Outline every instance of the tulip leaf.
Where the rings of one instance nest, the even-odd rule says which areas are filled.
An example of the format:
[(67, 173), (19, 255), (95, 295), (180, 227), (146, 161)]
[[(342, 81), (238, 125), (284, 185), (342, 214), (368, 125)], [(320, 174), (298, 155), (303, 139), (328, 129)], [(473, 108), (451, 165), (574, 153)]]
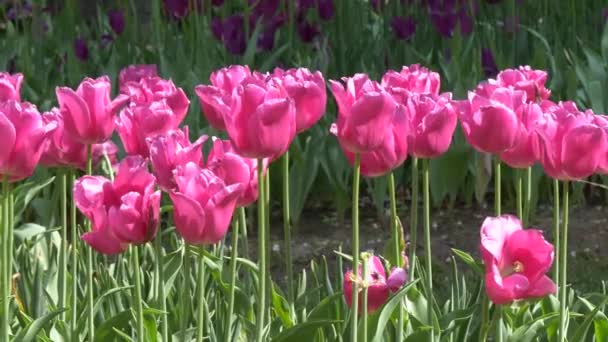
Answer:
[(483, 268), (483, 264), (480, 263), (475, 260), (470, 254), (458, 249), (454, 248), (452, 248), (452, 252), (461, 260), (472, 268), (473, 270), (482, 275), (484, 273)]
[[(387, 301), (383, 306), (380, 312), (377, 316), (377, 322), (375, 325), (375, 333), (372, 341), (381, 341), (384, 332), (393, 312), (394, 312), (396, 308), (401, 306), (403, 299), (414, 286), (418, 281), (418, 279), (409, 283), (402, 288)], [(371, 334), (372, 329), (369, 329)]]
[[(600, 304), (594, 307), (591, 303), (588, 303), (586, 299), (580, 298), (581, 301), (585, 304), (585, 303), (592, 309), (589, 313), (585, 315), (585, 318), (582, 324), (578, 327), (570, 341), (584, 341), (588, 331), (590, 328), (592, 323), (596, 321), (604, 321), (608, 320), (604, 314), (600, 310), (608, 301), (608, 297), (606, 297)], [(601, 339), (598, 341), (602, 341)]]
[(46, 227), (33, 223), (25, 223), (19, 227), (14, 230), (14, 234), (17, 242), (21, 243), (47, 231)]
[(57, 316), (67, 310), (65, 309), (55, 311), (51, 312), (35, 320), (29, 324), (27, 328), (22, 330), (14, 339), (15, 342), (34, 342), (41, 330)]
[(277, 288), (275, 284), (273, 284), (272, 291), (272, 306), (275, 312), (283, 324), (283, 326), (288, 328), (293, 327), (294, 323), (290, 315), (289, 304), (285, 298), (278, 293)]
[(315, 321), (308, 321), (301, 323), (283, 331), (271, 340), (273, 342), (281, 342), (285, 341), (294, 342), (309, 342), (314, 340), (314, 336), (317, 332), (319, 328), (341, 322), (342, 321), (336, 320), (317, 320)]
[(456, 328), (457, 327), (456, 323), (460, 321), (466, 320), (472, 316), (479, 306), (476, 304), (465, 309), (461, 309), (452, 311), (441, 317), (439, 321), (440, 327), (443, 333), (446, 333)]

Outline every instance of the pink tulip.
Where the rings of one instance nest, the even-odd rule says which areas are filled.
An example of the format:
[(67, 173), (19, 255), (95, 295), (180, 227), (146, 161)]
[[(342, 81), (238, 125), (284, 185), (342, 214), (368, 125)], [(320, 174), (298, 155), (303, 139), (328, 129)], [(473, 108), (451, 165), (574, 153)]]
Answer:
[(20, 73), (12, 74), (12, 75), (6, 72), (0, 72), (0, 102), (11, 100), (21, 101), (20, 91), (23, 79), (23, 75)]
[(138, 83), (141, 79), (149, 77), (154, 77), (158, 76), (157, 67), (155, 64), (141, 64), (139, 65), (130, 65), (122, 69), (119, 74), (119, 86), (122, 92), (127, 83), (132, 82)]
[(213, 146), (208, 157), (207, 164), (207, 168), (224, 181), (226, 185), (243, 184), (243, 192), (237, 202), (237, 207), (244, 207), (249, 205), (256, 201), (258, 196), (257, 167), (257, 159), (244, 158), (237, 154), (229, 140), (223, 140), (213, 137)]
[(94, 249), (100, 253), (109, 255), (121, 253), (131, 244), (143, 244), (153, 239), (156, 233), (159, 221), (160, 201), (160, 191), (154, 191), (155, 179), (147, 170), (146, 160), (138, 156), (129, 156), (119, 164), (115, 179), (113, 182), (103, 177), (97, 176), (84, 176), (75, 182), (73, 190), (75, 202), (80, 211), (93, 223), (92, 231), (83, 234), (82, 239)]
[(604, 130), (595, 121), (595, 116), (589, 113), (580, 112), (572, 102), (560, 103), (556, 105), (547, 100), (540, 104), (544, 111), (543, 116), (537, 121), (536, 130), (540, 138), (540, 161), (547, 175), (555, 179), (564, 180), (580, 179), (585, 178), (595, 173), (605, 157), (608, 144)]
[(167, 104), (166, 100), (161, 100), (141, 105), (132, 105), (125, 108), (121, 111), (120, 115), (116, 120), (116, 127), (121, 140), (127, 154), (132, 155), (140, 155), (144, 157), (149, 157), (149, 152), (146, 139), (167, 133), (172, 130), (177, 129), (180, 123), (181, 119), (175, 115), (173, 111)]
[(233, 90), (246, 78), (252, 75), (248, 66), (232, 65), (215, 71), (210, 76), (211, 86), (203, 85), (199, 85), (195, 87), (195, 92), (199, 98), (201, 107), (206, 118), (210, 125), (217, 130), (225, 130), (224, 116), (229, 114)]
[(231, 114), (224, 116), (224, 120), (228, 134), (236, 152), (244, 157), (253, 158), (272, 158), (282, 155), (288, 148), (296, 133), (295, 108), (293, 101), (288, 95), (284, 88), (277, 79), (270, 77), (264, 80), (253, 77), (248, 77), (232, 92)]
[(299, 133), (312, 127), (321, 117), (325, 113), (327, 98), (325, 81), (322, 75), (319, 71), (312, 73), (307, 69), (303, 68), (284, 70), (276, 68), (273, 73), (274, 76), (280, 78), (289, 96), (293, 98), (296, 109), (296, 132)]
[(228, 229), (237, 202), (242, 193), (244, 187), (241, 183), (226, 185), (223, 180), (207, 169), (201, 169), (196, 163), (190, 162), (183, 166), (178, 166), (174, 173), (178, 189), (169, 193), (174, 205), (174, 221), (178, 232), (187, 243), (198, 245), (205, 244), (214, 244), (222, 240)]
[(506, 87), (511, 87), (516, 90), (520, 90), (526, 92), (528, 103), (549, 99), (551, 92), (545, 85), (548, 75), (545, 71), (532, 69), (528, 66), (521, 66), (517, 69), (507, 69), (500, 72), (497, 76), (496, 83), (501, 86)]
[(465, 137), (471, 146), (480, 152), (499, 153), (515, 146), (519, 137), (520, 123), (526, 97), (524, 92), (488, 83), (483, 83), (473, 92), (469, 92), (468, 101), (463, 101), (460, 105), (460, 117)]
[(181, 130), (174, 130), (162, 135), (147, 139), (149, 150), (150, 159), (153, 171), (158, 181), (159, 187), (165, 191), (170, 191), (174, 189), (176, 185), (173, 175), (174, 170), (179, 166), (192, 162), (197, 165), (202, 165), (202, 145), (207, 139), (206, 135), (199, 137), (195, 142), (191, 144), (189, 139), (188, 128), (185, 127)]
[(539, 138), (535, 129), (536, 123), (542, 116), (542, 111), (539, 105), (535, 103), (526, 103), (521, 113), (519, 133), (514, 146), (499, 153), (500, 159), (508, 165), (514, 168), (523, 168), (530, 167), (539, 160), (540, 149), (539, 144)]
[(382, 86), (387, 89), (390, 93), (394, 95), (396, 100), (401, 104), (405, 104), (406, 99), (412, 94), (422, 94), (439, 95), (440, 87), (440, 78), (439, 74), (417, 64), (409, 66), (403, 66), (401, 71), (399, 72), (392, 70), (387, 71), (382, 78)]
[[(599, 127), (603, 129), (606, 142), (606, 146), (608, 146), (608, 115), (594, 115), (594, 123), (598, 125)], [(597, 172), (604, 175), (608, 174), (608, 148), (601, 157), (599, 163)]]
[(190, 102), (188, 98), (182, 89), (177, 87), (171, 80), (166, 80), (159, 77), (146, 77), (137, 82), (128, 82), (121, 91), (130, 97), (131, 106), (143, 105), (147, 105), (157, 101), (166, 101), (166, 104), (173, 112), (175, 122), (181, 123), (187, 114)]
[[(401, 165), (407, 157), (408, 153), (408, 142), (409, 122), (404, 106), (398, 106), (394, 112), (392, 121), (390, 124), (390, 128), (381, 146), (374, 151), (361, 153), (361, 175), (368, 177), (376, 177), (384, 175)], [(356, 155), (343, 147), (342, 150), (350, 164), (354, 166), (355, 156)]]
[[(369, 259), (368, 266), (368, 276), (366, 280), (368, 288), (368, 313), (372, 313), (382, 306), (388, 298), (391, 292), (396, 292), (407, 282), (408, 278), (407, 274), (404, 269), (394, 267), (387, 281), (384, 268), (381, 260), (378, 256), (373, 256)], [(358, 302), (362, 302), (362, 286), (363, 279), (361, 266), (359, 267), (358, 274), (356, 278), (351, 269), (344, 274), (343, 290), (345, 300), (349, 308), (352, 306), (353, 288), (353, 283), (356, 281), (360, 283), (358, 287), (359, 293), (359, 297)], [(362, 307), (359, 303), (358, 314), (361, 313)]]
[(481, 243), (480, 247), (486, 271), (485, 284), (488, 297), (496, 304), (508, 304), (516, 300), (542, 297), (556, 292), (556, 287), (553, 281), (544, 274), (549, 271), (553, 262), (554, 254), (553, 246), (544, 239), (542, 231), (535, 229), (527, 229), (523, 230), (520, 220), (510, 215), (486, 218), (481, 228)]
[(48, 141), (47, 139), (55, 128), (53, 123), (48, 124), (43, 121), (40, 114), (35, 106), (26, 102), (21, 103), (14, 100), (10, 100), (0, 103), (0, 136), (2, 140), (0, 147), (0, 177), (3, 179), (8, 176), (9, 181), (14, 182), (30, 177), (39, 161)]
[(109, 139), (114, 128), (114, 118), (119, 109), (128, 102), (128, 97), (124, 95), (120, 95), (113, 101), (110, 100), (111, 84), (107, 75), (96, 79), (85, 78), (79, 86), (76, 91), (66, 87), (57, 87), (56, 92), (61, 114), (64, 120), (65, 128), (65, 132), (71, 136), (75, 140), (84, 144), (91, 144), (100, 143)]
[(457, 115), (452, 104), (451, 93), (445, 93), (441, 95), (412, 95), (407, 100), (407, 110), (409, 114), (411, 129), (408, 136), (409, 150), (411, 155), (420, 158), (434, 158), (444, 153), (448, 150), (457, 122)]
[(332, 125), (331, 131), (337, 136), (343, 149), (356, 153), (372, 152), (380, 147), (388, 134), (397, 104), (391, 95), (378, 83), (369, 79), (366, 74), (357, 74), (351, 78), (344, 78), (347, 87), (336, 81), (330, 80), (331, 89), (338, 105), (338, 114), (337, 123)]
[[(53, 108), (52, 110), (43, 114), (42, 118), (45, 124), (53, 124), (56, 128), (52, 133), (40, 160), (41, 164), (48, 167), (72, 167), (84, 170), (86, 166), (87, 159), (86, 152), (86, 145), (78, 142), (65, 133), (63, 117), (57, 108)], [(115, 161), (118, 149), (114, 143), (109, 141), (99, 144), (92, 145), (92, 154), (93, 164), (96, 165), (104, 158), (104, 154), (108, 155), (110, 161)]]

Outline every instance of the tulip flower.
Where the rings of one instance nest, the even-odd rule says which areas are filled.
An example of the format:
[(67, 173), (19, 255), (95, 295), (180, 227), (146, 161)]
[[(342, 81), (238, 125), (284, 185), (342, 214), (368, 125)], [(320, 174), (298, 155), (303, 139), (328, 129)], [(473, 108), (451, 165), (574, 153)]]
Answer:
[(487, 48), (481, 48), (481, 64), (484, 75), (488, 78), (496, 76), (498, 72), (498, 66), (497, 66), (491, 49)]
[[(408, 153), (408, 144), (409, 122), (404, 106), (398, 106), (394, 112), (392, 121), (389, 125), (390, 127), (382, 144), (379, 148), (370, 152), (361, 153), (360, 160), (360, 171), (363, 176), (370, 177), (378, 177), (386, 174), (398, 167), (406, 160)], [(344, 148), (342, 148), (344, 154), (350, 164), (354, 166), (355, 158), (355, 154)]]
[(553, 246), (544, 239), (542, 231), (535, 229), (522, 229), (522, 225), (519, 219), (510, 215), (504, 215), (497, 217), (489, 217), (485, 219), (481, 228), (481, 242), (480, 247), (486, 271), (485, 282), (486, 292), (491, 301), (497, 304), (508, 304), (516, 300), (543, 297), (556, 292), (556, 287), (553, 281), (544, 274), (551, 268), (554, 257)]
[(45, 123), (37, 109), (34, 105), (26, 102), (22, 103), (14, 100), (10, 100), (5, 102), (0, 103), (0, 135), (2, 138), (2, 143), (0, 147), (0, 178), (8, 177), (9, 181), (14, 182), (24, 179), (32, 175), (48, 142), (47, 139), (56, 126), (52, 123)]
[(194, 143), (190, 143), (188, 136), (188, 128), (185, 127), (181, 130), (174, 130), (162, 135), (147, 139), (150, 159), (153, 171), (157, 179), (160, 188), (165, 191), (169, 191), (175, 188), (176, 184), (173, 175), (173, 171), (179, 166), (192, 162), (198, 165), (202, 165), (202, 145), (207, 139), (206, 135), (199, 137)]
[(117, 10), (112, 10), (108, 12), (108, 19), (110, 26), (114, 32), (118, 35), (122, 34), (125, 28), (125, 19), (123, 11), (119, 9), (115, 9)]
[(149, 77), (158, 77), (157, 66), (154, 64), (140, 64), (138, 65), (130, 65), (122, 69), (119, 74), (119, 82), (121, 93), (124, 93), (123, 89), (126, 84), (130, 82), (138, 83), (141, 79)]
[(312, 73), (307, 69), (303, 68), (284, 70), (276, 68), (273, 73), (274, 76), (280, 79), (288, 94), (294, 100), (296, 112), (296, 132), (299, 133), (312, 127), (321, 117), (325, 111), (327, 99), (325, 81), (322, 75), (319, 71)]
[[(63, 117), (57, 108), (53, 108), (52, 110), (43, 114), (42, 119), (46, 125), (51, 124), (55, 125), (56, 129), (51, 133), (49, 141), (40, 160), (40, 164), (49, 167), (72, 167), (84, 170), (86, 166), (87, 159), (86, 152), (86, 145), (80, 143), (75, 140), (65, 132)], [(97, 164), (104, 158), (104, 154), (108, 155), (110, 161), (116, 160), (116, 156), (118, 149), (116, 145), (110, 141), (99, 144), (92, 145), (92, 155), (93, 163)]]
[(120, 92), (129, 96), (131, 101), (131, 105), (146, 105), (156, 101), (165, 100), (167, 104), (173, 112), (175, 119), (178, 124), (184, 119), (187, 113), (190, 102), (184, 91), (180, 88), (176, 87), (171, 80), (165, 80), (159, 77), (146, 77), (137, 82), (129, 82), (124, 85)]
[[(388, 298), (391, 292), (396, 292), (409, 280), (406, 271), (401, 268), (394, 268), (387, 280), (384, 267), (380, 258), (376, 256), (372, 256), (369, 260), (368, 265), (368, 276), (365, 280), (368, 288), (368, 313), (372, 313), (382, 306)], [(350, 309), (352, 304), (353, 290), (353, 284), (355, 281), (363, 283), (363, 279), (361, 267), (360, 266), (356, 278), (351, 269), (344, 274), (343, 288), (345, 300)], [(361, 291), (359, 294), (359, 303), (362, 303), (361, 295)], [(362, 286), (360, 285), (357, 290), (362, 291)], [(359, 306), (359, 315), (361, 312), (361, 306)]]
[(258, 196), (257, 159), (244, 158), (237, 154), (229, 140), (223, 140), (213, 137), (213, 146), (209, 154), (207, 161), (207, 168), (224, 181), (226, 185), (243, 184), (243, 192), (237, 202), (237, 207), (244, 207), (249, 205), (256, 201)]
[(169, 193), (174, 206), (174, 220), (177, 231), (187, 243), (198, 245), (209, 244), (214, 244), (222, 240), (228, 230), (235, 207), (244, 187), (241, 183), (226, 185), (224, 181), (208, 169), (201, 169), (196, 163), (190, 162), (183, 166), (178, 166), (174, 173), (177, 189)]
[(84, 61), (88, 60), (89, 55), (89, 51), (87, 42), (84, 38), (80, 37), (79, 37), (74, 40), (73, 49), (74, 47), (74, 54), (76, 58), (82, 61)]
[(277, 78), (268, 77), (265, 81), (253, 76), (245, 78), (232, 94), (230, 115), (224, 116), (226, 128), (231, 141), (238, 154), (250, 158), (270, 158), (282, 155), (288, 148), (296, 132), (295, 107), (293, 101)]
[(107, 75), (96, 79), (85, 78), (78, 87), (76, 91), (66, 87), (56, 87), (56, 94), (60, 107), (60, 111), (64, 121), (66, 133), (70, 135), (77, 141), (84, 144), (92, 144), (104, 142), (109, 139), (114, 128), (114, 118), (119, 109), (128, 102), (128, 97), (124, 95), (120, 95), (112, 101), (110, 99), (110, 90), (111, 84)]
[(210, 86), (204, 85), (199, 85), (195, 87), (195, 91), (200, 100), (200, 104), (206, 119), (212, 127), (218, 130), (225, 130), (224, 116), (229, 114), (232, 94), (233, 90), (247, 77), (252, 75), (248, 66), (232, 65), (215, 71), (209, 77), (211, 84)]
[(337, 136), (343, 149), (356, 153), (370, 152), (380, 148), (388, 134), (397, 104), (391, 95), (378, 83), (369, 79), (366, 74), (357, 74), (351, 78), (344, 78), (347, 87), (336, 81), (330, 80), (331, 89), (338, 105), (338, 114), (337, 123), (332, 125), (331, 131)]
[(0, 102), (11, 100), (21, 101), (20, 91), (23, 79), (23, 75), (20, 73), (12, 74), (12, 75), (6, 72), (0, 72)]
[(460, 117), (465, 137), (471, 146), (480, 152), (497, 153), (513, 148), (516, 144), (520, 129), (520, 120), (526, 99), (525, 92), (484, 82), (473, 92), (469, 92), (468, 101), (461, 102), (460, 109)]
[(546, 101), (540, 105), (544, 112), (542, 116), (537, 122), (536, 129), (540, 138), (540, 161), (547, 175), (555, 179), (564, 180), (583, 179), (595, 173), (605, 156), (608, 145), (604, 129), (598, 125), (594, 115), (580, 112), (572, 102), (560, 103), (556, 105)]
[[(604, 136), (607, 141), (608, 139), (608, 115), (595, 115), (593, 119), (594, 123), (604, 130)], [(604, 154), (599, 163), (597, 172), (604, 175), (608, 174), (608, 148)], [(608, 146), (608, 140), (605, 145)]]
[(409, 150), (411, 155), (420, 158), (434, 158), (446, 152), (450, 145), (457, 122), (457, 115), (451, 101), (451, 93), (446, 93), (439, 96), (431, 95), (418, 95), (410, 96), (407, 101), (407, 107), (411, 129), (408, 136)]
[(427, 94), (438, 95), (440, 88), (440, 78), (439, 74), (417, 64), (409, 66), (403, 66), (402, 70), (399, 72), (392, 70), (387, 71), (382, 78), (382, 86), (386, 88), (395, 98), (396, 101), (404, 105), (406, 100), (411, 94)]
[(551, 91), (545, 87), (545, 84), (548, 76), (547, 72), (540, 70), (534, 70), (527, 66), (521, 66), (517, 69), (507, 69), (502, 71), (497, 75), (496, 82), (499, 85), (505, 87), (511, 87), (516, 90), (520, 90), (526, 92), (528, 102), (534, 102), (548, 99), (551, 93)]
[(147, 139), (161, 134), (165, 134), (179, 126), (181, 119), (175, 115), (173, 111), (167, 104), (166, 100), (161, 100), (145, 105), (137, 105), (124, 108), (116, 120), (116, 127), (121, 140), (127, 154), (132, 155), (140, 155), (148, 158), (149, 154)]
[(394, 16), (391, 20), (390, 25), (392, 30), (397, 38), (401, 40), (409, 40), (414, 34), (416, 30), (416, 22), (414, 18), (410, 16), (408, 17), (398, 16)]
[(140, 245), (152, 240), (156, 233), (159, 221), (160, 201), (160, 191), (154, 191), (156, 183), (154, 177), (148, 172), (146, 161), (138, 156), (128, 156), (119, 165), (114, 182), (100, 176), (85, 176), (77, 180), (73, 189), (75, 203), (78, 208), (92, 223), (92, 231), (83, 234), (82, 238), (87, 244), (100, 253), (110, 255), (121, 253), (131, 244)]
[(538, 135), (535, 128), (537, 121), (541, 118), (542, 114), (540, 106), (535, 103), (528, 103), (524, 105), (521, 113), (519, 130), (515, 145), (509, 149), (503, 151), (499, 153), (500, 159), (513, 168), (523, 168), (530, 167), (539, 160), (540, 148)]

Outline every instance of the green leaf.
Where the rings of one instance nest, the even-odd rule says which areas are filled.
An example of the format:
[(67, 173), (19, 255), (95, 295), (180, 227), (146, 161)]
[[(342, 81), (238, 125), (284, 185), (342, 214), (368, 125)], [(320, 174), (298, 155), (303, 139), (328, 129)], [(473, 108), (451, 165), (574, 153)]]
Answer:
[[(592, 306), (592, 310), (586, 315), (584, 320), (576, 330), (573, 336), (570, 340), (573, 341), (581, 341), (585, 340), (585, 337), (593, 322), (596, 321), (607, 320), (606, 316), (600, 312), (601, 307), (607, 303), (608, 303), (608, 297), (606, 297), (601, 303), (593, 308), (593, 306), (591, 303), (587, 303)], [(582, 297), (581, 300), (585, 300)]]
[(294, 323), (290, 315), (289, 304), (285, 298), (279, 294), (277, 290), (276, 285), (273, 284), (272, 291), (272, 305), (275, 312), (283, 324), (283, 326), (288, 328), (293, 327)]
[(67, 309), (62, 309), (57, 311), (51, 312), (35, 320), (25, 329), (20, 332), (20, 334), (15, 337), (13, 341), (18, 342), (34, 342), (39, 332), (52, 320)]
[(460, 321), (466, 320), (471, 317), (476, 310), (477, 310), (478, 306), (477, 304), (469, 307), (465, 309), (461, 309), (449, 312), (445, 315), (439, 320), (440, 328), (445, 333), (457, 327), (456, 323)]
[(17, 245), (36, 236), (47, 232), (46, 227), (33, 223), (25, 223), (19, 227), (14, 230), (14, 235), (16, 239)]
[(484, 273), (483, 266), (482, 264), (477, 262), (470, 254), (458, 249), (454, 248), (452, 248), (452, 252), (461, 260), (468, 265), (475, 271), (479, 274), (483, 275)]
[(342, 321), (336, 320), (320, 320), (316, 321), (308, 321), (294, 326), (290, 328), (285, 330), (271, 340), (273, 342), (309, 342), (314, 340), (314, 336), (319, 328), (341, 322)]
[(394, 312), (397, 307), (401, 305), (403, 299), (406, 295), (413, 287), (418, 281), (418, 279), (409, 283), (401, 289), (385, 303), (379, 314), (375, 332), (374, 337), (372, 341), (381, 341), (384, 332), (393, 312)]

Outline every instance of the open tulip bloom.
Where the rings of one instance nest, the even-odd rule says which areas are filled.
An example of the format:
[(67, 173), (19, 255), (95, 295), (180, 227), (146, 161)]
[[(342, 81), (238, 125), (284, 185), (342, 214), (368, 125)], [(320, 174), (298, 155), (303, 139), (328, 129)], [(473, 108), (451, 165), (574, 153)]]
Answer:
[(126, 94), (127, 91), (125, 86), (130, 82), (138, 83), (142, 79), (148, 77), (154, 77), (158, 76), (157, 67), (155, 64), (142, 64), (140, 65), (130, 65), (122, 69), (119, 74), (119, 85), (121, 92)]
[(0, 102), (11, 100), (20, 101), (21, 99), (20, 93), (21, 87), (23, 80), (23, 76), (21, 73), (11, 74), (4, 72), (0, 72)]

